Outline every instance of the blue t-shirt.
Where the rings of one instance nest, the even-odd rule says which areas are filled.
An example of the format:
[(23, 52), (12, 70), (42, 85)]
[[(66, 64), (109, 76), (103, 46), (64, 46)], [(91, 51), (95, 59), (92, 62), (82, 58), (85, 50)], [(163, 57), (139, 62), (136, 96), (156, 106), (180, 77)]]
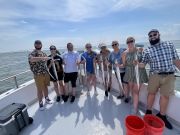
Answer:
[[(115, 66), (114, 66), (116, 59), (118, 63), (119, 64), (123, 64), (122, 60), (122, 56), (123, 52), (127, 49), (123, 48), (120, 48), (118, 52), (119, 53), (115, 53), (114, 51), (110, 53), (109, 60), (109, 61), (113, 66), (114, 71), (115, 70)], [(120, 68), (120, 72), (121, 70), (123, 73), (124, 69), (125, 68)]]
[(83, 56), (85, 58), (86, 62), (86, 71), (90, 73), (94, 73), (94, 65), (93, 61), (97, 55), (95, 52), (87, 53), (89, 52), (84, 52), (81, 57), (81, 60), (83, 60)]

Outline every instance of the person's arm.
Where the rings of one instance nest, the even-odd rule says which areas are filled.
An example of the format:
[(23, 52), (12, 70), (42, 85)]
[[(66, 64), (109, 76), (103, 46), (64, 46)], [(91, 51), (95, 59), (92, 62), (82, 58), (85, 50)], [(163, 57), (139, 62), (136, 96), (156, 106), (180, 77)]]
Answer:
[(76, 56), (76, 64), (79, 65), (81, 61), (80, 62), (79, 56), (80, 58), (80, 55), (77, 51)]
[(113, 65), (112, 58), (112, 53), (110, 53), (108, 59), (109, 64), (109, 68), (111, 68), (111, 70)]
[(148, 50), (147, 49), (143, 52), (142, 56), (142, 60), (139, 64), (138, 62), (138, 65), (140, 68), (145, 68), (146, 64), (150, 61), (149, 60)]
[(46, 56), (44, 57), (34, 57), (33, 55), (29, 55), (29, 61), (32, 62), (37, 62), (42, 60), (46, 61), (50, 59), (50, 58)]
[(176, 67), (180, 70), (180, 60), (174, 60), (174, 63)]
[(94, 54), (93, 62), (95, 63), (99, 62), (97, 61), (98, 57), (97, 59), (97, 53), (95, 52), (93, 52)]
[(179, 69), (180, 69), (180, 61), (177, 51), (172, 43), (172, 50), (173, 60), (174, 58), (173, 62), (175, 66)]
[(124, 67), (126, 62), (126, 57), (127, 51), (124, 51), (122, 55), (122, 59), (123, 65)]
[(84, 64), (85, 64), (86, 60), (84, 53), (81, 55), (81, 62), (79, 63)]

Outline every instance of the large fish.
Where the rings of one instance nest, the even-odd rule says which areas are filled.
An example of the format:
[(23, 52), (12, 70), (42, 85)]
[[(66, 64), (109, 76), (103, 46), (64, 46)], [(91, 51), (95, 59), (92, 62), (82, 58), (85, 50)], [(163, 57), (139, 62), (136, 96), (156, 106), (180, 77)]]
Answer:
[(82, 85), (84, 85), (83, 82), (83, 75), (86, 79), (86, 60), (82, 55), (83, 54), (80, 54), (78, 60), (79, 62), (83, 60), (84, 62), (85, 60), (85, 63), (79, 65), (79, 75), (80, 75), (79, 80), (81, 83), (80, 79), (81, 77), (82, 81)]
[(116, 60), (115, 58), (115, 64), (117, 65), (115, 65), (117, 77), (119, 85), (121, 90), (123, 91), (122, 81), (121, 80), (119, 67), (117, 66), (118, 62), (117, 58)]
[[(140, 85), (139, 82), (139, 67), (137, 63), (135, 66), (135, 70), (136, 80), (138, 88), (138, 90), (140, 86), (138, 85)], [(137, 53), (135, 53), (135, 60), (138, 61)]]
[(105, 62), (107, 70), (107, 79), (106, 77), (107, 87), (108, 85), (110, 80), (109, 69), (109, 65), (108, 58), (106, 56)]
[(102, 74), (102, 80), (105, 87), (105, 80), (104, 67), (102, 55), (100, 55), (100, 62), (102, 63), (100, 63)]

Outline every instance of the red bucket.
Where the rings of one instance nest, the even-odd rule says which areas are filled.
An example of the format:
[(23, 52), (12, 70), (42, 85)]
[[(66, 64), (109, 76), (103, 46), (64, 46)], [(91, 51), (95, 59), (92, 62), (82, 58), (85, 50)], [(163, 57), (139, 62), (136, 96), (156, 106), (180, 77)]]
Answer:
[(145, 130), (145, 126), (144, 121), (139, 117), (134, 115), (130, 115), (128, 116), (127, 116), (125, 120), (126, 130), (126, 135), (144, 135)]
[(159, 118), (156, 116), (150, 114), (146, 114), (148, 115), (145, 115), (143, 119), (144, 119), (146, 129), (145, 127), (145, 135), (163, 135), (163, 131), (165, 126), (164, 122)]

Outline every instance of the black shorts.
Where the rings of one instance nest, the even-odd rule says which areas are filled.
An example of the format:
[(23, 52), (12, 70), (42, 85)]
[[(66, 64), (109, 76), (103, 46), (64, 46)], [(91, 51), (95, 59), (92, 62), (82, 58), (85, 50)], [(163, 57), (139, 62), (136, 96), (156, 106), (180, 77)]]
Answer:
[(78, 76), (78, 72), (74, 72), (70, 73), (64, 73), (64, 82), (67, 83), (70, 81), (71, 81), (71, 83), (72, 87), (76, 87), (76, 81)]
[[(58, 81), (62, 81), (64, 79), (64, 72), (57, 72), (57, 75), (58, 75)], [(54, 74), (52, 74), (50, 75), (50, 81), (56, 82), (57, 81), (56, 78)], [(53, 75), (51, 76), (51, 75)], [(52, 77), (53, 76), (53, 77)]]
[[(123, 80), (125, 73), (125, 72), (121, 73), (120, 74), (120, 75), (122, 83), (128, 84), (129, 83)], [(115, 71), (115, 75), (118, 80), (117, 74)]]

